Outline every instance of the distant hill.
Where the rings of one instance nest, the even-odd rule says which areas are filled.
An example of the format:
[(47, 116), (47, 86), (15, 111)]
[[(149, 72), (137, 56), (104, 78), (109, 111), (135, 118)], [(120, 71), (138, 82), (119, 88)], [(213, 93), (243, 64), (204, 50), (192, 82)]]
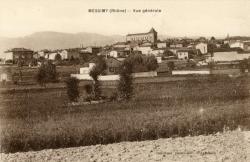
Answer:
[(83, 32), (74, 34), (70, 33), (63, 33), (50, 31), (46, 31), (44, 32), (37, 32), (30, 35), (24, 37), (12, 38), (6, 38), (0, 37), (0, 51), (3, 51), (10, 48), (18, 47), (22, 47), (31, 49), (35, 50), (46, 49), (61, 49), (78, 47), (83, 46), (91, 46), (95, 45), (97, 46), (101, 46), (114, 43), (120, 41), (124, 41), (126, 37), (118, 35), (114, 35), (108, 36), (99, 34), (91, 33), (85, 33)]

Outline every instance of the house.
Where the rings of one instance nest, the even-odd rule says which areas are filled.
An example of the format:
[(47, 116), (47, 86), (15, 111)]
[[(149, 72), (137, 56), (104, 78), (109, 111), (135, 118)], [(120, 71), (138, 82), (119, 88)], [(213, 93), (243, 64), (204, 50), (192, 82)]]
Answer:
[(213, 57), (211, 59), (212, 61), (217, 62), (235, 61), (243, 60), (246, 59), (250, 58), (250, 53), (239, 53), (236, 51), (228, 51), (226, 52), (214, 52)]
[(50, 52), (45, 54), (45, 58), (51, 60), (55, 60), (56, 56), (58, 53), (56, 52)]
[(79, 48), (73, 48), (69, 49), (66, 49), (68, 57), (67, 55), (67, 59), (73, 59), (71, 58), (75, 59), (79, 59), (81, 56), (81, 49)]
[[(117, 59), (113, 57), (109, 57), (107, 58), (103, 58), (106, 64), (106, 71), (105, 69), (104, 74), (108, 75), (117, 74), (120, 66), (122, 62)], [(91, 64), (92, 66), (93, 67), (98, 61), (98, 57), (93, 57), (88, 61), (90, 66)]]
[(245, 41), (244, 44), (244, 51), (250, 51), (250, 41)]
[(183, 46), (183, 44), (179, 43), (175, 44), (171, 44), (170, 47), (171, 48), (182, 48)]
[(12, 63), (13, 57), (13, 53), (11, 52), (5, 51), (7, 52), (1, 51), (0, 58), (3, 63), (5, 63), (5, 61), (10, 60), (11, 60)]
[(189, 50), (179, 50), (176, 52), (177, 54), (178, 59), (186, 60), (189, 59)]
[(165, 42), (157, 42), (157, 48), (167, 48), (167, 43)]
[(118, 60), (115, 58), (111, 58), (113, 57), (105, 59), (107, 67), (107, 69), (105, 71), (106, 74), (109, 75), (114, 74), (118, 74), (119, 70), (119, 68), (122, 62)]
[(113, 47), (114, 48), (128, 48), (131, 46), (126, 42), (118, 42), (114, 44)]
[(142, 43), (141, 42), (140, 46), (152, 46), (154, 45), (150, 42), (147, 41)]
[(126, 41), (129, 42), (142, 42), (147, 41), (152, 43), (156, 43), (157, 39), (157, 33), (154, 28), (151, 28), (151, 30), (149, 32), (145, 33), (128, 34), (126, 36)]
[(120, 57), (124, 58), (127, 57), (130, 53), (132, 51), (126, 50), (113, 50), (109, 52), (109, 56), (116, 58), (122, 58)]
[(200, 51), (202, 54), (206, 54), (208, 52), (207, 49), (207, 43), (206, 43), (200, 42), (202, 43), (199, 43), (195, 45), (195, 49), (200, 50)]
[(167, 50), (171, 51), (174, 55), (177, 55), (177, 51), (181, 49), (174, 48), (170, 48)]
[(58, 52), (61, 56), (61, 59), (64, 60), (69, 59), (70, 58), (67, 50), (62, 50)]
[(50, 51), (46, 49), (42, 50), (41, 50), (37, 52), (38, 56), (38, 59), (40, 57), (44, 57), (44, 59), (49, 52), (50, 54)]
[(95, 63), (89, 63), (89, 66), (88, 67), (84, 67), (80, 68), (80, 74), (89, 74), (89, 73), (91, 70), (95, 65)]
[(12, 70), (14, 70), (10, 67), (0, 66), (0, 82), (5, 82), (12, 81)]
[(157, 63), (162, 63), (162, 57), (158, 56), (155, 58), (157, 59)]
[(181, 60), (186, 59), (184, 60), (188, 59), (191, 59), (196, 55), (200, 54), (200, 51), (195, 49), (183, 48), (179, 50), (178, 49), (176, 53), (178, 58), (179, 59), (183, 59)]
[(101, 47), (95, 47), (89, 46), (91, 47), (88, 47), (84, 49), (81, 50), (82, 53), (90, 53), (95, 55), (99, 53), (101, 51)]
[(152, 54), (153, 49), (152, 48), (151, 46), (137, 46), (133, 48), (133, 51), (141, 51), (141, 53), (145, 55), (149, 55)]
[(5, 52), (7, 55), (12, 56), (12, 59), (14, 64), (18, 63), (18, 62), (20, 59), (23, 60), (24, 64), (28, 65), (28, 64), (32, 62), (33, 57), (33, 53), (34, 53), (32, 50), (23, 48), (14, 48)]
[(244, 42), (242, 41), (231, 41), (229, 44), (230, 48), (239, 48), (244, 49)]
[(164, 52), (165, 52), (165, 48), (156, 48), (152, 50), (151, 54), (153, 54), (155, 56), (163, 56)]

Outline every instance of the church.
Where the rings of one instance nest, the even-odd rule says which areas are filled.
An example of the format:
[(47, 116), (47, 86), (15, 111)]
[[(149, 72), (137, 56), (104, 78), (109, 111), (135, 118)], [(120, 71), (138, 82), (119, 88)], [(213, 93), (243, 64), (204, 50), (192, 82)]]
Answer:
[(157, 39), (157, 33), (154, 28), (150, 28), (152, 29), (150, 31), (146, 33), (142, 33), (130, 34), (126, 35), (126, 41), (129, 42), (127, 41), (134, 42), (150, 42), (154, 44), (156, 43)]

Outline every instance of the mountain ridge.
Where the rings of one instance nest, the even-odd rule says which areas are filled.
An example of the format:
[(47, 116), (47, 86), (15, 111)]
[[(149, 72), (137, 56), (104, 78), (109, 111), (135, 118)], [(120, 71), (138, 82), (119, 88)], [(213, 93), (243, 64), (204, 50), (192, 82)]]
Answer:
[(11, 48), (20, 47), (28, 48), (33, 50), (50, 49), (60, 49), (73, 48), (83, 46), (102, 46), (115, 43), (120, 41), (124, 41), (125, 40), (125, 36), (117, 35), (113, 35), (109, 36), (100, 34), (83, 32), (75, 33), (69, 33), (50, 31), (44, 31), (40, 32), (36, 32), (26, 36), (13, 38), (1, 37), (0, 38), (0, 50), (6, 50)]

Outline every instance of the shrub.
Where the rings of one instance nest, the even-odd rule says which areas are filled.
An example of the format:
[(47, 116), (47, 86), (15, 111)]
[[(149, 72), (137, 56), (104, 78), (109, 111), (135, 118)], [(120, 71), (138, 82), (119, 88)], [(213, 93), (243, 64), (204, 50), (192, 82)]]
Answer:
[(116, 101), (118, 98), (118, 93), (117, 92), (113, 92), (111, 96), (109, 98), (110, 101)]
[(56, 66), (50, 61), (46, 62), (42, 63), (43, 64), (39, 67), (38, 72), (36, 76), (36, 79), (38, 83), (42, 86), (46, 86), (46, 83), (53, 82), (59, 81), (58, 80), (58, 74), (56, 70)]
[(245, 59), (241, 61), (240, 62), (239, 64), (240, 70), (243, 74), (247, 68), (249, 71), (250, 67), (250, 59)]
[(174, 70), (175, 66), (174, 62), (170, 61), (172, 62), (168, 62), (167, 64), (168, 68), (170, 71)]
[(130, 99), (133, 93), (133, 85), (132, 70), (132, 66), (130, 62), (126, 60), (125, 60), (121, 66), (120, 65), (119, 76), (120, 77), (118, 85), (119, 97), (122, 99), (126, 99), (126, 100)]
[(92, 86), (90, 84), (86, 84), (85, 86), (84, 84), (84, 88), (86, 92), (88, 95), (91, 94), (92, 90)]
[(66, 80), (67, 92), (68, 97), (71, 102), (76, 102), (78, 100), (79, 96), (79, 80), (76, 78), (71, 77)]

